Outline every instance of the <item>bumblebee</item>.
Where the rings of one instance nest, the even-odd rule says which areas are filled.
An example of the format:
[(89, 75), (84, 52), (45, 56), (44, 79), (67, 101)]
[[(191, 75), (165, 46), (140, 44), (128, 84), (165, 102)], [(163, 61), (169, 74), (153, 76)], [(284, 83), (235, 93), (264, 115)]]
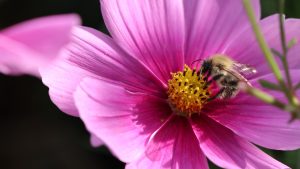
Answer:
[(211, 56), (213, 57), (207, 59), (202, 62), (200, 70), (200, 74), (203, 75), (205, 80), (206, 80), (208, 85), (209, 85), (214, 82), (216, 83), (219, 89), (217, 93), (213, 95), (210, 99), (211, 100), (218, 98), (219, 99), (226, 99), (233, 98), (237, 95), (240, 90), (240, 86), (239, 83), (243, 83), (247, 85), (251, 86), (250, 82), (244, 77), (244, 75), (248, 75), (256, 73), (256, 69), (247, 65), (239, 63), (233, 60), (227, 56), (225, 55), (218, 54), (218, 55)]

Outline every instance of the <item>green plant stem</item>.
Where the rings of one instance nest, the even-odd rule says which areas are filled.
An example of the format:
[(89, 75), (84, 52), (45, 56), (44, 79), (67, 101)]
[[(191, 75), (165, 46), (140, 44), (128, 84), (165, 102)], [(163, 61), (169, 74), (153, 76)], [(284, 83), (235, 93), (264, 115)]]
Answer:
[(285, 72), (285, 74), (287, 81), (288, 88), (293, 91), (292, 81), (290, 75), (289, 68), (287, 60), (287, 56), (288, 50), (286, 42), (285, 30), (284, 23), (285, 18), (284, 13), (284, 8), (285, 0), (279, 0), (279, 10), (280, 32), (282, 48), (283, 53), (281, 58)]
[(253, 11), (252, 6), (249, 0), (243, 0), (243, 4), (248, 16), (250, 21), (257, 40), (259, 44), (260, 48), (261, 48), (268, 63), (278, 82), (292, 106), (300, 108), (299, 103), (299, 102), (297, 98), (296, 98), (288, 88), (285, 83), (279, 67), (274, 58), (271, 51), (266, 42), (258, 25), (256, 21), (255, 15)]
[(284, 23), (285, 18), (284, 14), (285, 0), (279, 0), (279, 14), (280, 28), (280, 32), (282, 48), (283, 53), (281, 58), (285, 72), (285, 74), (287, 81), (288, 94), (290, 98), (289, 100), (291, 104), (297, 108), (297, 106), (300, 110), (300, 106), (298, 98), (296, 97), (294, 93), (294, 89), (291, 78), (289, 68), (287, 59), (288, 49), (286, 42), (285, 28)]
[(285, 111), (291, 112), (294, 116), (299, 114), (300, 112), (299, 112), (300, 110), (294, 107), (286, 105), (286, 104), (276, 99), (272, 96), (267, 93), (264, 92), (258, 89), (251, 87), (247, 87), (243, 90), (247, 93), (251, 95), (268, 104), (272, 105), (281, 109)]
[(262, 50), (266, 59), (274, 74), (276, 78), (280, 84), (280, 86), (286, 88), (280, 69), (273, 56), (271, 51), (268, 46), (257, 23), (256, 20), (251, 4), (249, 0), (243, 0), (243, 3), (250, 21), (254, 32), (260, 47)]

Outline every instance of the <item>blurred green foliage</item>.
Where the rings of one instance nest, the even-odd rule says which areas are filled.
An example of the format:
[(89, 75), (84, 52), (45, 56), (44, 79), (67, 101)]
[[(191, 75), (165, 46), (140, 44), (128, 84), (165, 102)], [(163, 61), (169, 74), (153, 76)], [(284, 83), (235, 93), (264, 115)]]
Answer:
[[(300, 0), (285, 0), (285, 13), (287, 17), (298, 18), (300, 18)], [(261, 0), (262, 10), (262, 16), (264, 17), (270, 15), (274, 13), (277, 13), (278, 9), (277, 0)]]

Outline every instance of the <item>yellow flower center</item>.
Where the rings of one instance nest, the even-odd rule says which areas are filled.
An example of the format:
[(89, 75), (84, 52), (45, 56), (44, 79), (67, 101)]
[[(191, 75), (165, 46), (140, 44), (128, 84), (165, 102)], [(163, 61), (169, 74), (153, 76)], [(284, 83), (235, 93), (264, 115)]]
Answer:
[(184, 72), (180, 71), (176, 73), (171, 73), (172, 77), (168, 82), (168, 100), (171, 107), (176, 114), (188, 117), (195, 113), (200, 113), (203, 107), (208, 101), (211, 96), (211, 92), (208, 89), (208, 85), (199, 71), (196, 71), (196, 69), (192, 69), (186, 65), (184, 67)]

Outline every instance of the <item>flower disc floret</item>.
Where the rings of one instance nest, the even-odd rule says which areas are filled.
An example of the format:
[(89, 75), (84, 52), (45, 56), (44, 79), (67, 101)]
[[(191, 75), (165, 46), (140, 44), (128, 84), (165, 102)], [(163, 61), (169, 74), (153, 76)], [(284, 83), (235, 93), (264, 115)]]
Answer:
[(196, 69), (191, 69), (189, 66), (185, 65), (184, 70), (176, 73), (171, 73), (172, 77), (168, 82), (168, 99), (169, 103), (172, 108), (177, 114), (189, 117), (195, 113), (199, 113), (203, 107), (208, 101), (212, 93), (209, 90), (208, 85), (200, 73), (200, 71), (196, 71)]

